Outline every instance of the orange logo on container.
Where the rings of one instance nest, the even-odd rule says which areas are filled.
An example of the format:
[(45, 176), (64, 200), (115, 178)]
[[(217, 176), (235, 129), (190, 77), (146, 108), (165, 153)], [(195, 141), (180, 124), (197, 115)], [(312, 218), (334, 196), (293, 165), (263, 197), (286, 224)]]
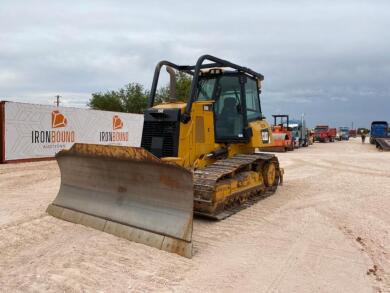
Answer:
[(61, 128), (66, 126), (68, 121), (67, 122), (67, 118), (57, 110), (56, 110), (52, 112), (52, 128)]
[(114, 115), (116, 116), (113, 116), (113, 130), (122, 129), (123, 127), (123, 123), (119, 116), (118, 115)]

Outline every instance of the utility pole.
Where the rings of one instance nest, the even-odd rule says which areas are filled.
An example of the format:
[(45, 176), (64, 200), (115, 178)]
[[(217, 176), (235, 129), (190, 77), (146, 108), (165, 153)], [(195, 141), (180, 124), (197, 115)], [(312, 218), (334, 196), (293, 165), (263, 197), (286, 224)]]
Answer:
[(354, 124), (352, 120), (352, 129), (351, 127), (352, 131), (354, 128)]
[(60, 95), (56, 95), (56, 101), (53, 103), (55, 103), (57, 107), (59, 107), (60, 101), (61, 96)]

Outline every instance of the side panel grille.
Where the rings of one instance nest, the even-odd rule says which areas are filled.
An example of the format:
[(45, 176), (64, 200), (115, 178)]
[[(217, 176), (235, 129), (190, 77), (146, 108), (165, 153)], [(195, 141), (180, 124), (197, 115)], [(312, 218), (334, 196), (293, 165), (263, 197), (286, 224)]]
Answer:
[(176, 109), (164, 110), (164, 116), (160, 115), (155, 115), (152, 111), (156, 111), (153, 109), (151, 109), (145, 113), (145, 116), (141, 146), (159, 158), (164, 157), (178, 157), (178, 144), (180, 124), (179, 119), (179, 114)]

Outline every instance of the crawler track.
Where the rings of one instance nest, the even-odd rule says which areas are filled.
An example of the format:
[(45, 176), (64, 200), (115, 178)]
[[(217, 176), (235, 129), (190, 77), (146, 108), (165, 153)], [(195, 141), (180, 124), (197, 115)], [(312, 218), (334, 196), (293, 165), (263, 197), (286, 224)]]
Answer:
[[(272, 154), (257, 153), (246, 155), (237, 155), (231, 158), (220, 160), (203, 169), (194, 171), (194, 188), (195, 214), (197, 215), (220, 220), (224, 219), (252, 205), (261, 199), (276, 192), (277, 187), (282, 181), (282, 174), (277, 157)], [(276, 167), (276, 176), (274, 184), (268, 187), (264, 184), (260, 184), (247, 188), (243, 188), (236, 191), (225, 197), (222, 202), (215, 203), (215, 197), (216, 187), (218, 183), (225, 179), (230, 179), (237, 180), (240, 174), (246, 171), (255, 170), (262, 171), (264, 167), (269, 162), (273, 162)], [(210, 207), (211, 212), (207, 212), (204, 207)]]

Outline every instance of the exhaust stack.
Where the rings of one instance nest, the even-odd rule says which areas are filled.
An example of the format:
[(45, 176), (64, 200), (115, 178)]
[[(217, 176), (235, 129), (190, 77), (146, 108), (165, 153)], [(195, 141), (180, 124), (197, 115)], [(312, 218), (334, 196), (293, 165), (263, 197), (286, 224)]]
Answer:
[(176, 101), (176, 74), (172, 67), (166, 66), (166, 71), (169, 73), (170, 77), (170, 87), (169, 89), (170, 99), (174, 101), (175, 99)]

